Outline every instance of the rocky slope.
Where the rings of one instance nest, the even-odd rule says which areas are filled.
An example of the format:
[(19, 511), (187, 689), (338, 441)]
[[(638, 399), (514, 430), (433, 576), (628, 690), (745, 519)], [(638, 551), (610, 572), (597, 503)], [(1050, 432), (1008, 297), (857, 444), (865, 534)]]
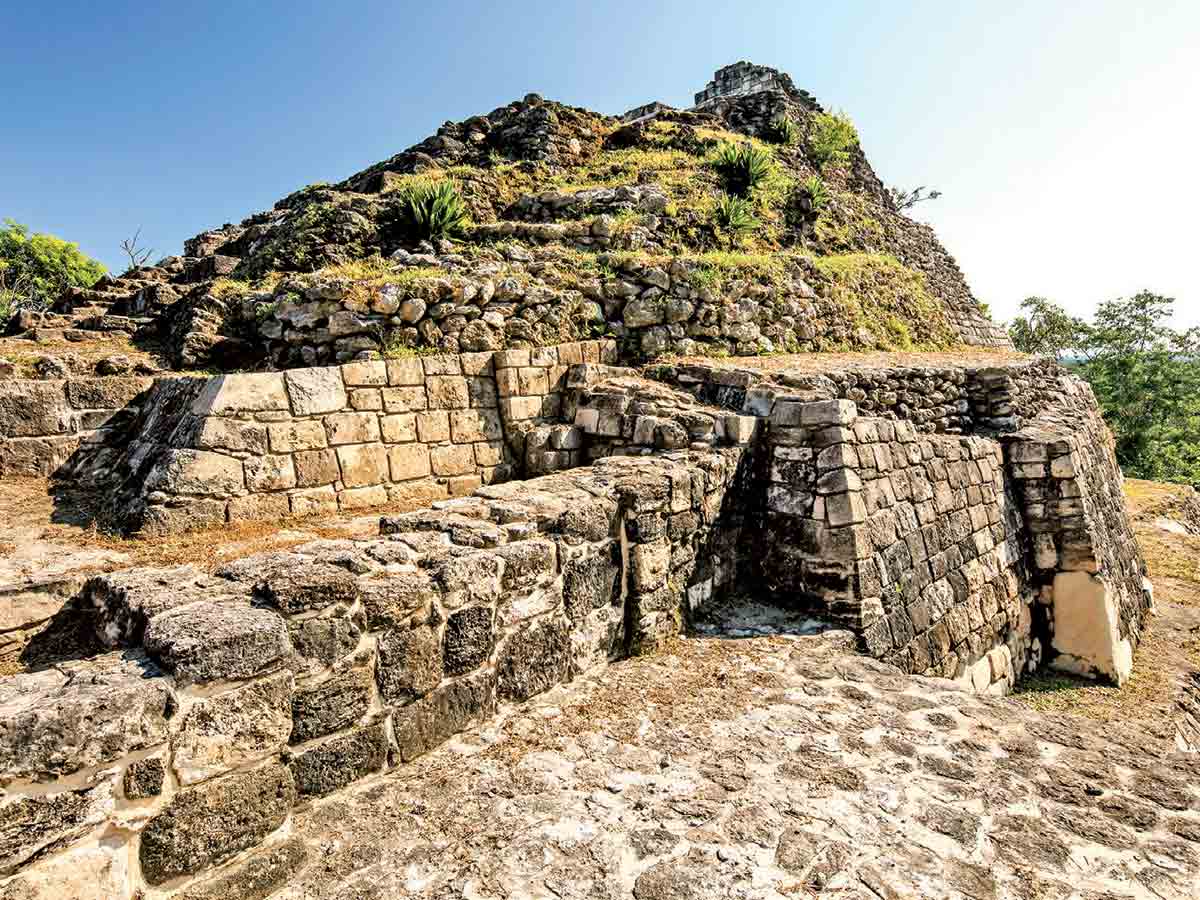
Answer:
[[(617, 336), (629, 356), (651, 357), (670, 352), (717, 354), (820, 350), (937, 349), (956, 344), (1004, 344), (1003, 334), (987, 319), (957, 267), (929, 228), (899, 214), (851, 133), (832, 163), (821, 135), (831, 118), (783, 75), (768, 91), (712, 99), (687, 112), (655, 105), (653, 114), (629, 122), (530, 95), (480, 116), (444, 125), (430, 138), (337, 184), (309, 185), (265, 211), (186, 241), (184, 254), (62, 298), (55, 310), (66, 324), (124, 330), (163, 342), (172, 366), (226, 369), (317, 364), (425, 347), (451, 352), (534, 346), (605, 334)], [(719, 205), (729, 185), (718, 162), (722, 149), (747, 144), (767, 155), (769, 172), (748, 198), (756, 224), (740, 234), (721, 224)], [(452, 182), (469, 211), (470, 225), (452, 240), (423, 241), (406, 217), (406, 198), (413, 185)]]

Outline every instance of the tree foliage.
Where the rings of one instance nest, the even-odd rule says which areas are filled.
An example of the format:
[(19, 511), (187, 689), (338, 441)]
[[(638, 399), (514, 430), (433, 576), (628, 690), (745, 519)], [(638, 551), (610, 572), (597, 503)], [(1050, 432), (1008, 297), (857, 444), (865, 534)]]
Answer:
[(1016, 349), (1029, 354), (1049, 356), (1059, 359), (1077, 347), (1086, 329), (1085, 323), (1071, 316), (1061, 307), (1044, 297), (1032, 296), (1022, 301), (1020, 307), (1026, 314), (1016, 318), (1009, 326), (1010, 337)]
[(1117, 457), (1125, 473), (1133, 477), (1200, 484), (1200, 329), (1176, 330), (1169, 325), (1174, 299), (1144, 291), (1133, 296), (1100, 303), (1092, 322), (1085, 327), (1079, 349), (1083, 357), (1079, 372), (1090, 382), (1115, 437)]
[(31, 233), (27, 227), (6, 218), (0, 230), (0, 319), (5, 319), (19, 308), (46, 308), (66, 287), (90, 287), (106, 270), (104, 265), (80, 252), (78, 245), (47, 234)]
[(1176, 330), (1169, 325), (1175, 300), (1144, 290), (1131, 297), (1102, 302), (1090, 323), (1073, 317), (1054, 302), (1041, 297), (1029, 297), (1020, 305), (1026, 313), (1011, 324), (1010, 333), (1017, 350), (1068, 359), (1068, 363), (1091, 385), (1116, 442), (1116, 454), (1123, 471), (1131, 477), (1200, 484), (1200, 329)]

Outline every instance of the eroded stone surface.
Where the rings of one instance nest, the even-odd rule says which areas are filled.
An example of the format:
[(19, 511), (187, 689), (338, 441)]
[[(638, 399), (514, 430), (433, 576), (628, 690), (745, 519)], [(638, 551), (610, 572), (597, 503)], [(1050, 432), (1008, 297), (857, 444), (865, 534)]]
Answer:
[(289, 771), (281, 765), (269, 765), (252, 771), (237, 773), (185, 789), (175, 796), (165, 810), (149, 821), (141, 836), (139, 855), (143, 875), (150, 884), (160, 884), (176, 876), (197, 872), (261, 842), (264, 837), (282, 824), (295, 799), (295, 785)]
[(150, 621), (145, 633), (145, 649), (174, 674), (179, 685), (219, 680), (245, 678), (263, 671), (287, 655), (290, 650), (287, 629), (282, 618), (274, 612), (233, 603), (198, 602), (162, 613)]
[(141, 653), (112, 653), (52, 670), (0, 679), (0, 778), (5, 784), (15, 779), (48, 780), (114, 761), (125, 754), (165, 741), (175, 698), (158, 668)]
[(469, 895), (592, 898), (933, 898), (1192, 898), (1200, 869), (1200, 765), (1193, 756), (1172, 753), (1168, 741), (1129, 728), (1036, 713), (1011, 701), (976, 697), (950, 682), (913, 677), (852, 652), (849, 634), (832, 631), (818, 636), (718, 637), (677, 641), (659, 655), (628, 660), (540, 697), (402, 769), (297, 815), (294, 836), (314, 846), (336, 848), (323, 867), (305, 870), (274, 895), (289, 900), (319, 896), (421, 897)]

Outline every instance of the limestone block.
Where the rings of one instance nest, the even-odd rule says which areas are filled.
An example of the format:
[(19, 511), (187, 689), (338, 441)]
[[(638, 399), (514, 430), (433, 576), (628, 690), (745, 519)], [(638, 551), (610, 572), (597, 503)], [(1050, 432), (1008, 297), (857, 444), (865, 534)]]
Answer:
[(829, 495), (825, 498), (828, 521), (832, 527), (837, 527), (864, 522), (866, 518), (866, 513), (861, 494), (856, 491)]
[(349, 397), (350, 407), (356, 411), (383, 411), (383, 406), (381, 390), (377, 388), (358, 388), (349, 390)]
[(496, 708), (495, 679), (491, 673), (482, 673), (473, 677), (460, 679), (444, 684), (429, 695), (395, 712), (393, 719), (393, 729), (401, 760), (408, 762), (433, 749), (448, 738), (464, 729), (472, 722), (491, 715)]
[(530, 365), (530, 349), (512, 349), (496, 352), (494, 359), (494, 365), (497, 370), (508, 368), (518, 368)]
[(263, 454), (267, 452), (268, 444), (268, 426), (262, 424), (212, 416), (203, 418), (194, 441), (196, 447), (200, 449), (245, 452), (255, 454)]
[(297, 452), (293, 458), (296, 486), (303, 488), (332, 484), (341, 478), (337, 455), (332, 448)]
[(458, 376), (427, 376), (426, 385), (430, 409), (467, 409), (470, 405), (470, 396), (465, 378)]
[(289, 636), (295, 653), (294, 660), (298, 671), (328, 669), (356, 650), (362, 633), (360, 619), (349, 614), (349, 610), (343, 606), (335, 606), (328, 615), (293, 620), (288, 623)]
[(503, 462), (504, 454), (504, 442), (498, 441), (494, 442), (482, 442), (474, 444), (475, 465), (483, 467), (494, 467), (499, 465)]
[(424, 386), (404, 386), (400, 387), (390, 387), (381, 391), (384, 409), (388, 413), (403, 413), (424, 410), (429, 406), (426, 390)]
[(1084, 571), (1057, 573), (1053, 585), (1053, 610), (1054, 632), (1051, 646), (1059, 654), (1050, 660), (1051, 668), (1089, 677), (1105, 677), (1122, 686), (1132, 672), (1133, 646), (1129, 639), (1120, 637), (1119, 616), (1115, 598), (1104, 580)]
[(383, 769), (387, 759), (387, 739), (383, 723), (376, 723), (330, 739), (293, 757), (289, 763), (298, 794), (303, 797), (315, 797), (324, 796), (345, 787), (354, 781)]
[(425, 376), (423, 367), (420, 359), (415, 357), (386, 360), (387, 384), (394, 387), (399, 386), (423, 385)]
[(166, 767), (162, 756), (150, 756), (133, 761), (127, 766), (123, 779), (123, 793), (127, 800), (138, 800), (158, 796), (162, 793), (166, 780)]
[(386, 363), (381, 360), (354, 361), (341, 367), (343, 379), (346, 385), (350, 387), (373, 386), (384, 386), (389, 383)]
[(149, 884), (158, 885), (178, 876), (196, 873), (260, 843), (269, 834), (283, 824), (296, 798), (296, 787), (291, 773), (282, 765), (272, 764), (255, 770), (240, 772), (183, 789), (173, 797), (167, 807), (147, 824), (140, 838), (139, 858), (143, 875)]
[(434, 474), (443, 476), (460, 475), (473, 472), (475, 464), (474, 457), (474, 450), (471, 445), (457, 444), (434, 447), (429, 452), (430, 465)]
[(66, 392), (69, 403), (76, 409), (111, 409), (125, 407), (152, 386), (154, 379), (142, 377), (101, 377), (69, 379), (66, 383)]
[(382, 444), (374, 443), (337, 446), (337, 455), (341, 473), (341, 479), (347, 488), (381, 484), (388, 479), (388, 463), (387, 452)]
[(290, 399), (292, 412), (297, 416), (308, 416), (335, 412), (344, 409), (348, 404), (347, 395), (340, 367), (314, 367), (288, 370), (285, 374), (287, 392)]
[(386, 443), (405, 443), (417, 440), (416, 414), (407, 413), (384, 416), (380, 418), (380, 425), (382, 440)]
[(432, 410), (416, 414), (416, 427), (418, 439), (425, 443), (434, 443), (447, 441), (451, 440), (450, 421), (450, 412), (443, 410)]
[(613, 605), (618, 601), (620, 567), (616, 561), (616, 544), (608, 543), (598, 550), (579, 557), (570, 558), (563, 561), (563, 600), (565, 609), (572, 622), (580, 623), (594, 610)]
[(296, 744), (344, 730), (357, 723), (367, 713), (370, 702), (370, 671), (357, 668), (330, 677), (320, 683), (297, 690), (292, 698), (290, 743)]
[(452, 476), (447, 478), (447, 488), (451, 497), (461, 497), (471, 495), (483, 485), (482, 475), (478, 474), (464, 475)]
[(443, 658), (445, 675), (459, 675), (477, 668), (489, 659), (495, 644), (493, 612), (489, 607), (473, 606), (456, 611), (447, 619), (443, 641)]
[(449, 414), (450, 435), (455, 443), (469, 443), (487, 441), (500, 441), (503, 437), (503, 430), (499, 413), (493, 410), (474, 409), (470, 410), (455, 410)]
[(0, 680), (0, 785), (17, 779), (48, 780), (114, 761), (126, 754), (166, 741), (167, 719), (175, 701), (167, 679), (143, 654), (110, 653), (87, 660), (62, 664), (58, 669), (12, 675)]
[(328, 445), (324, 426), (319, 420), (296, 420), (267, 424), (270, 448), (273, 453), (286, 453), (322, 449)]
[(504, 419), (510, 422), (523, 421), (541, 416), (543, 406), (541, 397), (506, 397), (500, 401), (501, 412)]
[(192, 565), (161, 568), (138, 568), (93, 576), (84, 585), (80, 595), (81, 602), (95, 609), (95, 632), (106, 647), (141, 645), (146, 624), (153, 616), (172, 608), (212, 597), (215, 586)]
[(405, 704), (418, 699), (433, 690), (443, 678), (443, 654), (441, 637), (435, 629), (422, 625), (409, 629), (390, 630), (380, 637), (377, 645), (376, 678), (382, 700), (388, 704)]
[(249, 456), (244, 462), (246, 486), (251, 492), (259, 492), (289, 489), (296, 486), (297, 482), (292, 456), (284, 455)]
[(288, 615), (322, 609), (341, 603), (349, 605), (355, 602), (358, 596), (356, 580), (353, 573), (340, 565), (285, 551), (277, 554), (267, 554), (250, 559), (250, 564), (262, 570), (261, 579), (255, 586), (256, 597)]
[(258, 852), (244, 862), (224, 870), (220, 876), (200, 884), (191, 886), (175, 896), (176, 900), (230, 900), (234, 898), (264, 898), (285, 884), (308, 860), (309, 852), (301, 839), (292, 839), (269, 850)]
[(173, 755), (173, 766), (182, 785), (191, 785), (253, 761), (275, 755), (285, 746), (292, 729), (292, 707), (293, 677), (291, 672), (283, 671), (259, 680), (239, 689), (192, 702), (172, 722), (171, 744)]
[(105, 900), (134, 896), (128, 865), (129, 850), (126, 844), (105, 840), (91, 839), (31, 867), (0, 889), (7, 900)]
[(370, 412), (345, 412), (326, 416), (324, 420), (328, 441), (331, 446), (372, 442), (380, 440), (378, 416)]
[(223, 375), (209, 380), (193, 403), (192, 410), (196, 415), (227, 415), (248, 412), (289, 411), (289, 403), (283, 373), (248, 373)]
[(336, 513), (338, 509), (336, 494), (331, 484), (323, 486), (291, 491), (289, 497), (292, 514), (296, 516), (309, 516)]
[(670, 544), (665, 538), (646, 543), (636, 544), (630, 550), (630, 568), (633, 586), (640, 592), (650, 592), (663, 587), (666, 583), (670, 567)]
[(422, 478), (398, 484), (391, 484), (387, 486), (388, 497), (391, 504), (413, 507), (426, 506), (435, 501), (444, 499), (449, 495), (445, 484), (431, 478)]
[(111, 814), (114, 806), (111, 782), (105, 782), (93, 789), (55, 793), (17, 799), (0, 807), (0, 876), (10, 875), (44, 849), (64, 845), (85, 835), (93, 830)]
[(217, 603), (201, 601), (161, 613), (150, 620), (145, 632), (145, 649), (174, 675), (179, 686), (229, 679), (248, 678), (272, 666), (286, 656), (290, 649), (286, 628), (281, 618), (274, 612), (231, 603)]
[(523, 701), (569, 679), (571, 671), (571, 645), (569, 624), (565, 619), (554, 618), (530, 622), (520, 627), (501, 645), (497, 659), (497, 695), (504, 699)]
[(521, 393), (520, 388), (519, 369), (515, 368), (508, 368), (506, 369), (499, 369), (496, 374), (496, 385), (499, 396), (504, 397), (518, 395)]
[(391, 447), (387, 450), (391, 480), (398, 482), (428, 476), (431, 471), (430, 449), (422, 444), (411, 444)]
[(242, 460), (211, 451), (184, 449), (169, 449), (151, 471), (146, 480), (146, 490), (180, 494), (223, 497), (244, 493), (245, 489)]
[(347, 489), (338, 493), (339, 508), (343, 511), (351, 511), (370, 508), (385, 505), (390, 501), (386, 486), (381, 484), (371, 486)]

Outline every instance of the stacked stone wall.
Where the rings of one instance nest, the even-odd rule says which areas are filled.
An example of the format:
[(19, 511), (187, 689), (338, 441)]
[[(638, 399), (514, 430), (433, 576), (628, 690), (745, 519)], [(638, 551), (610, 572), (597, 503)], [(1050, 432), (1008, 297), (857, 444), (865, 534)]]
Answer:
[(1006, 692), (1025, 669), (1031, 650), (1031, 592), (1024, 568), (1020, 511), (1006, 485), (1002, 450), (994, 440), (919, 434), (910, 422), (860, 417), (853, 403), (841, 399), (812, 402), (780, 400), (773, 407), (768, 435), (770, 458), (763, 579), (769, 591), (861, 633), (868, 652), (909, 672), (970, 680), (975, 689)]
[(409, 762), (507, 703), (523, 701), (606, 661), (652, 648), (731, 587), (741, 512), (738, 502), (743, 449), (604, 460), (591, 469), (480, 489), (474, 497), (445, 501), (439, 508), (382, 519), (380, 539), (318, 542), (231, 562), (208, 576), (189, 566), (113, 573), (91, 579), (81, 598), (110, 654), (0, 681), (0, 875), (2, 895), (50, 899), (71, 883), (104, 898), (220, 895), (224, 864), (263, 844), (281, 859), (300, 851), (287, 840), (291, 810)]
[(103, 465), (114, 442), (122, 433), (122, 426), (135, 418), (153, 379), (142, 377), (111, 376), (42, 380), (13, 380), (0, 383), (0, 476), (50, 476), (69, 461), (81, 469), (88, 460), (94, 465)]
[[(122, 465), (135, 492), (125, 525), (149, 533), (163, 533), (228, 522), (326, 514), (398, 503), (416, 505), (470, 493), (482, 485), (504, 481), (524, 471), (527, 434), (540, 424), (561, 418), (569, 367), (613, 357), (612, 342), (585, 342), (546, 348), (364, 361), (338, 366), (219, 376), (199, 385), (186, 409), (165, 413), (178, 391), (164, 386), (150, 403), (139, 434), (128, 447)], [(579, 464), (578, 449), (565, 448), (559, 469)]]

